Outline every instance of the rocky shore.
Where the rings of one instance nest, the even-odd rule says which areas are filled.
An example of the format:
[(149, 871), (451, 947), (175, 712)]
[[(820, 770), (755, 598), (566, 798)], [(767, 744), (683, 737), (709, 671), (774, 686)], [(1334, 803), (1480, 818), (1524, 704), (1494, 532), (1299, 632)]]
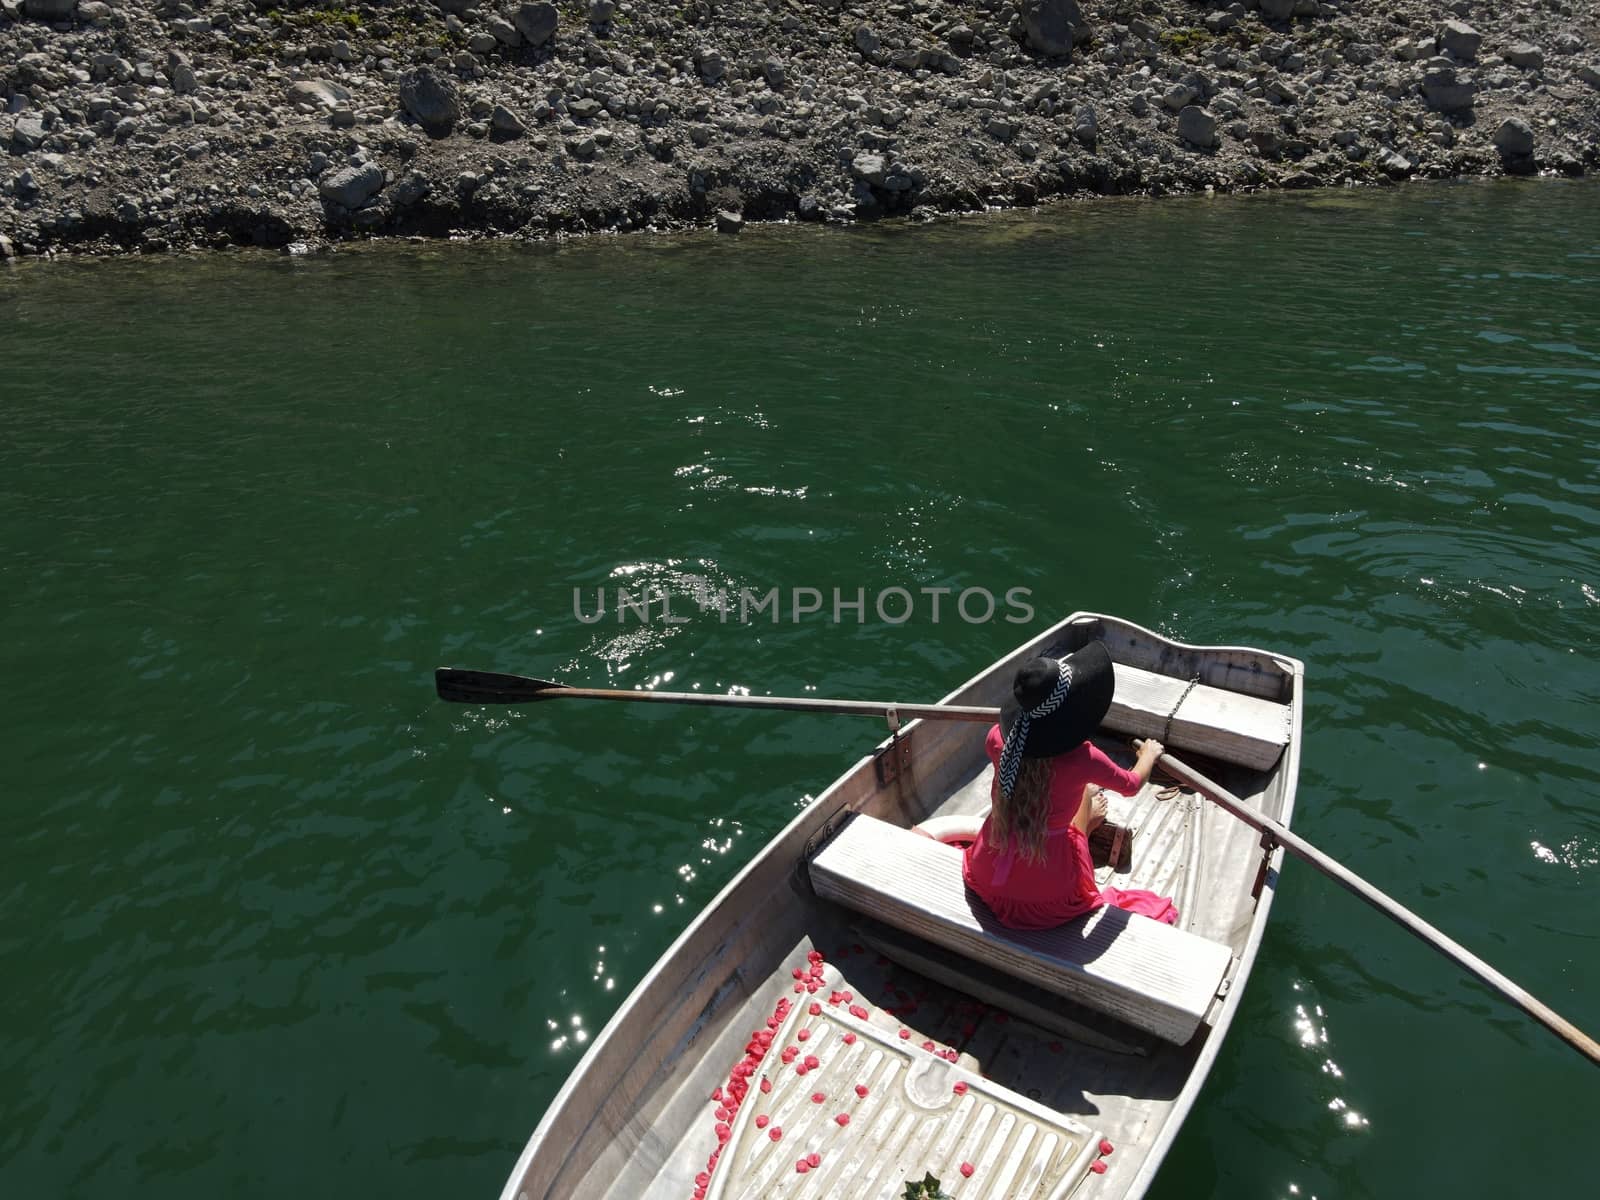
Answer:
[(0, 0), (0, 258), (61, 252), (145, 252), (242, 244), (308, 250), (342, 239), (375, 236), (546, 236), (709, 224), (734, 233), (749, 219), (844, 221), (1038, 203), (1051, 196), (1381, 184), (1412, 178), (1506, 173), (1578, 175), (1600, 166), (1600, 0), (1458, 0), (1442, 6), (1405, 0), (1254, 0), (1224, 4), (1178, 0), (862, 0), (587, 0), (559, 4), (488, 0)]

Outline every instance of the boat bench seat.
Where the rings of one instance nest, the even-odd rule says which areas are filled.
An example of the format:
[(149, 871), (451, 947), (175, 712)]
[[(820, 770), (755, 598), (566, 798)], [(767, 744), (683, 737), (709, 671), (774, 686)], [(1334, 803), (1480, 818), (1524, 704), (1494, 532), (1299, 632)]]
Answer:
[(811, 883), (819, 896), (897, 928), (1177, 1044), (1187, 1043), (1200, 1025), (1232, 962), (1228, 946), (1107, 905), (1052, 930), (1022, 931), (1005, 928), (961, 879), (961, 851), (868, 815), (857, 814), (809, 864)]
[(1274, 767), (1292, 736), (1294, 711), (1290, 705), (1114, 663), (1115, 697), (1103, 724), (1109, 730), (1138, 738), (1157, 737), (1174, 750), (1193, 751), (1259, 771)]

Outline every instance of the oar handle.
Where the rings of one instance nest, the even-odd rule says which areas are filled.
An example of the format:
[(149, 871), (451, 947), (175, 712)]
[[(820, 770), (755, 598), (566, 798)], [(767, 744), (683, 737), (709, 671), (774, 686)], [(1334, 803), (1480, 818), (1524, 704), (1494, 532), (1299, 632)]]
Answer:
[(1540, 1022), (1596, 1064), (1600, 1066), (1600, 1043), (1500, 972), (1404, 906), (1278, 822), (1252, 808), (1221, 786), (1169, 754), (1163, 754), (1157, 764), (1182, 782), (1200, 792), (1241, 821), (1264, 834), (1484, 982)]

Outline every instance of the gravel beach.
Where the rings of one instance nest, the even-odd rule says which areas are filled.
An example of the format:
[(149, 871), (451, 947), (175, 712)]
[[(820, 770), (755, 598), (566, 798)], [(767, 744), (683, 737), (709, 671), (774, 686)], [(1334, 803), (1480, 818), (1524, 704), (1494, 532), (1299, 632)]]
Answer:
[(1031, 205), (1055, 197), (1392, 184), (1406, 179), (1505, 174), (1580, 175), (1600, 167), (1600, 3), (1460, 0), (1447, 4), (1259, 0), (1220, 7), (1169, 0), (993, 0), (847, 4), (790, 0), (544, 3), (481, 2), (298, 4), (293, 0), (0, 0), (0, 255), (151, 252), (251, 244), (303, 253), (360, 237), (551, 237), (602, 231), (712, 227), (733, 235), (751, 220), (851, 221)]

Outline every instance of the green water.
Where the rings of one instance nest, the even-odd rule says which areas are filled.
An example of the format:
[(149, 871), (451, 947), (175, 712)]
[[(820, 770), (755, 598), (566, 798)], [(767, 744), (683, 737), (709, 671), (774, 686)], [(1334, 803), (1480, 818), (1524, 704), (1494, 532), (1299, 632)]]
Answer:
[[(1097, 204), (925, 229), (755, 229), (736, 239), (613, 240), (562, 248), (409, 248), (331, 257), (32, 263), (0, 274), (0, 632), (6, 661), (0, 775), (0, 1196), (492, 1198), (546, 1104), (610, 1013), (684, 924), (795, 810), (880, 735), (870, 721), (557, 705), (494, 713), (436, 703), (428, 672), (439, 662), (522, 671), (579, 683), (932, 699), (1071, 609), (1113, 611), (1189, 641), (1265, 645), (1307, 661), (1307, 731), (1297, 828), (1592, 1031), (1600, 1029), (1595, 888), (1600, 878), (1600, 188), (1548, 181), (1324, 196)], [(1587, 1195), (1596, 1076), (1574, 1053), (1307, 869), (1290, 864), (1241, 1016), (1157, 1186), (1159, 1198)], [(693, 576), (726, 588), (1030, 587), (1031, 624), (826, 619), (744, 625), (682, 607), (683, 624), (577, 620), (573, 588), (685, 584)]]

